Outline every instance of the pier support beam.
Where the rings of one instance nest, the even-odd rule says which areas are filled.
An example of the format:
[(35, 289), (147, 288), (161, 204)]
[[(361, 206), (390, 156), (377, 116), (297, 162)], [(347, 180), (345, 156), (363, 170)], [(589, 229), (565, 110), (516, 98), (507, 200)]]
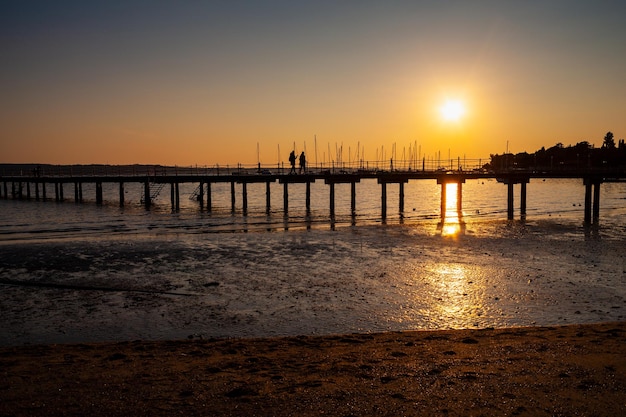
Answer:
[(340, 174), (338, 175), (331, 175), (327, 176), (324, 180), (326, 185), (329, 185), (330, 196), (329, 199), (329, 205), (330, 213), (332, 224), (334, 224), (335, 210), (335, 184), (351, 184), (351, 205), (352, 215), (354, 216), (356, 202), (355, 201), (355, 183), (361, 181), (357, 176), (344, 174)]
[(235, 186), (235, 182), (233, 181), (231, 181), (231, 211), (234, 212), (235, 212), (236, 205)]
[(125, 189), (124, 184), (125, 183), (121, 182), (119, 184), (119, 205), (120, 207), (124, 207), (125, 201)]
[(591, 181), (584, 180), (585, 190), (585, 195), (584, 218), (584, 223), (587, 224), (591, 224), (591, 213), (592, 191), (592, 185)]
[(356, 184), (355, 182), (351, 182), (351, 213), (353, 217), (356, 213)]
[(242, 208), (244, 216), (246, 214), (247, 214), (248, 203), (247, 192), (247, 184), (248, 183), (244, 182), (242, 184)]
[(75, 203), (78, 203), (79, 201), (78, 182), (74, 182), (74, 199)]
[(497, 178), (498, 181), (507, 185), (507, 220), (514, 220), (514, 185), (519, 183), (521, 185), (520, 200), (520, 218), (525, 220), (526, 212), (526, 205), (527, 197), (526, 199), (527, 189), (526, 184), (530, 182), (530, 177), (517, 174), (518, 175), (512, 175), (500, 177)]
[[(47, 198), (46, 191), (46, 186), (45, 182), (42, 182), (42, 199), (44, 202)], [(5, 196), (6, 194), (6, 182), (5, 184)]]
[(175, 198), (176, 210), (178, 211), (180, 208), (180, 199), (179, 184), (177, 181), (175, 184)]
[(463, 175), (455, 175), (448, 174), (437, 177), (437, 183), (441, 185), (441, 205), (440, 209), (441, 211), (440, 215), (442, 225), (445, 221), (446, 216), (447, 200), (447, 184), (451, 183), (455, 183), (457, 185), (456, 196), (456, 209), (458, 214), (459, 220), (461, 220), (462, 214), (462, 185), (466, 180)]
[(513, 220), (514, 218), (514, 183), (510, 181), (507, 185), (507, 219), (509, 220)]
[(209, 211), (209, 213), (212, 209), (212, 199), (211, 182), (207, 182), (207, 211)]
[(149, 209), (151, 205), (150, 187), (150, 183), (147, 179), (144, 183), (144, 205), (146, 209)]
[(383, 222), (386, 218), (387, 210), (387, 183), (382, 181), (381, 186), (381, 215)]
[(522, 181), (521, 185), (520, 198), (520, 215), (522, 219), (525, 219), (526, 215), (527, 197), (526, 199), (527, 189), (527, 183)]
[(393, 175), (378, 177), (378, 183), (381, 184), (381, 215), (383, 222), (386, 220), (387, 210), (387, 183), (398, 183), (399, 187), (399, 212), (401, 216), (404, 212), (405, 198), (404, 188), (404, 184), (408, 182), (408, 178), (402, 176), (400, 177)]
[(103, 203), (103, 195), (102, 182), (96, 182), (95, 187), (96, 185), (96, 204), (98, 205), (102, 205)]
[(266, 182), (266, 214), (270, 215), (271, 205), (271, 192), (270, 181)]
[(288, 182), (284, 182), (283, 187), (284, 185), (283, 196), (283, 206), (284, 214), (286, 215), (288, 212)]
[(27, 198), (27, 200), (30, 200), (31, 198), (30, 186), (30, 182), (26, 182)]
[(6, 180), (3, 184), (4, 194), (4, 198), (7, 199), (8, 199), (8, 189)]
[(330, 204), (329, 210), (330, 208), (330, 215), (332, 219), (335, 215), (335, 184), (336, 183), (332, 182), (329, 184), (330, 190), (330, 196), (329, 200)]
[(199, 201), (201, 210), (203, 209), (204, 205), (204, 183), (201, 181), (200, 180), (199, 187), (198, 199)]
[(310, 182), (306, 182), (305, 200), (306, 210), (307, 215), (309, 215), (311, 210), (311, 184)]
[(446, 182), (441, 182), (441, 198), (440, 213), (441, 223), (443, 224), (445, 221), (446, 214), (447, 198), (446, 188), (447, 184)]
[(595, 184), (594, 182), (594, 189), (593, 210), (593, 223), (597, 223), (599, 219), (600, 201), (600, 188), (601, 184), (600, 182), (596, 182)]
[(178, 211), (180, 207), (179, 185), (179, 183), (177, 182), (172, 182), (171, 184), (170, 182), (171, 202), (172, 210), (174, 211)]
[[(583, 183), (585, 187), (585, 196), (584, 219), (584, 223), (587, 225), (591, 224), (592, 222), (597, 223), (599, 219), (600, 201), (600, 187), (603, 180), (600, 178), (584, 178)], [(593, 204), (593, 218), (592, 215), (592, 202)], [(592, 198), (592, 187), (593, 189), (593, 201)]]

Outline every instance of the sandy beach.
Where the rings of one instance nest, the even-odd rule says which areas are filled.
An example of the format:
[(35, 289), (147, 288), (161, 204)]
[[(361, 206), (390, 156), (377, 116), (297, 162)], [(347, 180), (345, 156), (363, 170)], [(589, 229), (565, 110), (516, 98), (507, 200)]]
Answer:
[(0, 416), (72, 416), (268, 415), (279, 416), (316, 415), (355, 416), (359, 415), (558, 416), (616, 416), (626, 414), (626, 322), (602, 324), (471, 330), (393, 332), (336, 336), (166, 341), (0, 347)]
[(609, 416), (626, 415), (626, 260), (621, 229), (586, 229), (560, 222), (473, 224), (455, 238), (401, 225), (268, 233), (182, 233), (177, 220), (170, 233), (108, 235), (3, 241), (0, 253), (0, 284), (4, 295), (0, 304), (0, 416), (121, 416), (222, 415), (295, 416), (308, 415)]

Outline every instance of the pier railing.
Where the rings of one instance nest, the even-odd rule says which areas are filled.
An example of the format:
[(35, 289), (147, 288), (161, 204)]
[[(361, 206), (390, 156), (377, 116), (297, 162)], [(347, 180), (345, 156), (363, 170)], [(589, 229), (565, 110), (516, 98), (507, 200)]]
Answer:
[[(126, 177), (135, 176), (205, 176), (261, 174), (270, 175), (279, 175), (292, 173), (292, 168), (289, 163), (281, 162), (272, 164), (225, 164), (178, 166), (154, 165), (114, 165), (100, 164), (80, 165), (16, 164), (0, 164), (0, 177), (111, 177), (122, 176)], [(482, 170), (485, 164), (489, 162), (489, 158), (470, 159), (460, 158), (443, 160), (424, 158), (420, 160), (381, 160), (338, 161), (307, 163), (305, 172), (315, 174), (330, 173), (334, 174), (372, 172), (444, 172), (448, 171), (467, 172)], [(296, 164), (295, 170), (299, 173), (301, 168)]]
[(149, 165), (72, 165), (64, 166), (42, 165), (0, 165), (1, 172), (0, 177), (0, 197), (30, 200), (34, 191), (35, 200), (46, 200), (47, 184), (54, 187), (54, 201), (64, 201), (64, 184), (74, 184), (74, 202), (83, 202), (82, 189), (84, 183), (94, 183), (96, 192), (96, 204), (104, 204), (102, 183), (119, 182), (119, 205), (124, 206), (125, 182), (138, 182), (143, 184), (141, 201), (148, 209), (161, 190), (169, 183), (172, 210), (178, 210), (180, 197), (179, 183), (199, 182), (196, 198), (202, 210), (205, 200), (209, 211), (211, 206), (211, 183), (231, 182), (231, 211), (236, 211), (236, 184), (242, 184), (243, 211), (247, 212), (247, 185), (251, 183), (266, 182), (267, 212), (270, 210), (270, 184), (277, 181), (283, 185), (284, 212), (288, 213), (288, 184), (293, 183), (306, 183), (307, 213), (310, 209), (310, 184), (321, 178), (330, 189), (330, 214), (334, 217), (334, 184), (351, 183), (351, 207), (354, 214), (356, 198), (356, 183), (365, 178), (376, 178), (381, 187), (381, 218), (386, 219), (387, 184), (398, 184), (400, 213), (404, 211), (404, 184), (413, 179), (434, 180), (442, 187), (441, 216), (445, 216), (445, 189), (448, 183), (456, 183), (458, 208), (460, 213), (462, 184), (468, 179), (493, 178), (507, 186), (507, 218), (513, 219), (514, 207), (513, 200), (515, 184), (520, 186), (520, 216), (526, 218), (526, 186), (532, 178), (581, 178), (585, 189), (585, 224), (598, 220), (599, 214), (600, 185), (605, 182), (626, 182), (626, 170), (625, 166), (576, 169), (561, 167), (554, 169), (536, 167), (523, 169), (511, 168), (494, 172), (486, 169), (481, 160), (455, 160), (451, 159), (444, 164), (439, 160), (428, 161), (424, 157), (421, 166), (412, 161), (364, 162), (315, 164), (302, 173), (297, 166), (294, 173), (306, 175), (291, 175), (295, 169), (279, 163), (274, 167), (260, 164), (252, 165), (237, 164), (233, 166), (192, 166), (188, 167)]

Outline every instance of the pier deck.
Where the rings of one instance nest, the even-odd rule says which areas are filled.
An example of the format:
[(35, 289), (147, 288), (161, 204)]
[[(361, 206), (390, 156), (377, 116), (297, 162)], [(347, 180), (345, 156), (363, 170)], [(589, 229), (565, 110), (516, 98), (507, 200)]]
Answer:
[(54, 185), (54, 201), (64, 201), (64, 186), (74, 184), (74, 201), (83, 202), (82, 184), (95, 184), (97, 204), (103, 204), (102, 183), (119, 183), (120, 206), (124, 205), (124, 185), (130, 183), (143, 184), (141, 202), (148, 210), (155, 197), (169, 184), (172, 208), (178, 211), (180, 198), (179, 183), (199, 183), (194, 195), (202, 208), (212, 209), (211, 183), (230, 183), (232, 209), (235, 210), (235, 184), (242, 184), (243, 213), (247, 212), (247, 183), (266, 183), (267, 209), (269, 213), (271, 183), (283, 184), (283, 211), (288, 212), (289, 184), (300, 183), (306, 184), (306, 209), (310, 212), (310, 184), (322, 179), (329, 188), (330, 196), (330, 215), (334, 216), (335, 196), (335, 184), (351, 184), (351, 206), (353, 214), (356, 209), (356, 185), (363, 179), (376, 179), (381, 188), (381, 218), (386, 219), (387, 184), (399, 184), (400, 211), (404, 211), (404, 184), (413, 180), (436, 180), (441, 186), (441, 218), (445, 218), (445, 186), (449, 183), (457, 183), (457, 205), (460, 213), (462, 206), (462, 184), (471, 179), (495, 179), (507, 187), (507, 219), (514, 219), (514, 185), (521, 184), (519, 216), (526, 217), (526, 185), (533, 179), (563, 178), (568, 179), (580, 179), (585, 188), (585, 200), (584, 223), (598, 222), (600, 206), (600, 185), (606, 182), (626, 182), (626, 169), (562, 170), (525, 170), (487, 171), (482, 169), (464, 170), (368, 170), (362, 169), (348, 170), (314, 170), (301, 174), (290, 174), (279, 168), (275, 174), (270, 169), (235, 169), (213, 168), (209, 169), (166, 167), (118, 167), (110, 166), (70, 167), (42, 168), (38, 166), (31, 169), (22, 169), (18, 172), (9, 172), (0, 176), (0, 194), (1, 198), (48, 200), (45, 184)]

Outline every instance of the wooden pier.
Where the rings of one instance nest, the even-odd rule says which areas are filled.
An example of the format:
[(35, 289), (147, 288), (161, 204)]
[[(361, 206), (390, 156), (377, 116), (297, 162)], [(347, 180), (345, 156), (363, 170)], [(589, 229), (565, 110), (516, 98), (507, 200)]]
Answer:
[[(298, 174), (274, 174), (260, 169), (256, 172), (229, 171), (225, 172), (155, 172), (145, 174), (131, 173), (117, 174), (62, 173), (46, 175), (38, 170), (30, 175), (5, 175), (0, 178), (0, 198), (65, 201), (65, 188), (73, 186), (74, 201), (80, 204), (83, 200), (83, 184), (95, 184), (95, 204), (103, 205), (103, 183), (117, 183), (119, 187), (119, 205), (125, 206), (125, 184), (138, 183), (142, 185), (141, 204), (149, 210), (155, 197), (169, 185), (172, 210), (180, 210), (180, 183), (198, 183), (195, 196), (201, 209), (212, 210), (212, 184), (229, 182), (231, 191), (231, 210), (235, 212), (236, 200), (236, 184), (242, 184), (242, 208), (245, 216), (248, 209), (247, 185), (254, 183), (266, 183), (266, 213), (270, 212), (271, 183), (283, 184), (283, 210), (286, 215), (289, 210), (289, 184), (305, 184), (305, 200), (307, 214), (311, 209), (311, 184), (321, 179), (329, 188), (331, 217), (335, 216), (335, 184), (350, 184), (352, 214), (356, 214), (356, 184), (363, 179), (376, 179), (381, 188), (381, 218), (385, 221), (387, 214), (387, 186), (397, 184), (399, 188), (399, 212), (404, 212), (404, 186), (408, 181), (435, 180), (441, 187), (441, 220), (445, 220), (446, 204), (445, 185), (451, 183), (457, 184), (457, 210), (462, 211), (462, 185), (469, 179), (495, 179), (507, 187), (507, 219), (514, 220), (514, 186), (519, 184), (521, 188), (519, 210), (520, 218), (525, 219), (527, 206), (527, 184), (533, 179), (561, 178), (580, 179), (585, 188), (584, 224), (597, 223), (600, 216), (600, 186), (606, 182), (626, 182), (626, 170), (602, 171), (522, 171), (486, 172), (480, 170), (466, 171), (386, 171), (362, 170), (334, 172), (328, 170)], [(54, 197), (48, 197), (46, 185), (54, 185)]]

